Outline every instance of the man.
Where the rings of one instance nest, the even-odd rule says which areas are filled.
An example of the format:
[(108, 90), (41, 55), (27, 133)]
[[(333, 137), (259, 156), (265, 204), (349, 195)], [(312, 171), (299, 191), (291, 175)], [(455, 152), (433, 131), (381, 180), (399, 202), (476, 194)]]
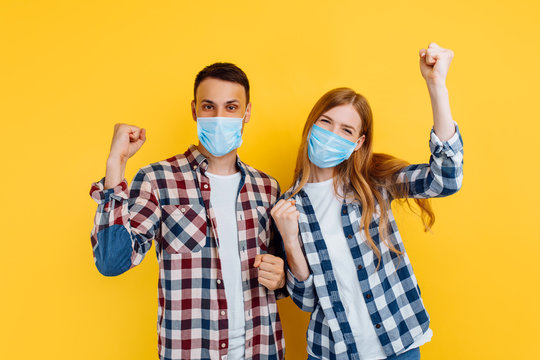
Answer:
[(279, 185), (273, 178), (241, 162), (237, 156), (237, 148), (241, 145), (243, 128), (250, 118), (249, 82), (244, 72), (233, 64), (217, 63), (204, 68), (195, 78), (194, 99), (191, 104), (193, 118), (197, 123), (199, 145), (190, 146), (186, 152), (142, 168), (137, 173), (128, 192), (124, 173), (127, 160), (139, 150), (146, 138), (146, 129), (124, 124), (116, 124), (104, 179), (92, 185), (90, 195), (99, 203), (91, 236), (96, 267), (105, 276), (118, 275), (139, 264), (154, 240), (159, 265), (158, 348), (160, 359), (216, 359), (221, 360), (250, 359), (282, 359), (284, 355), (284, 341), (275, 299), (285, 296), (283, 248), (272, 240), (269, 210), (279, 196)]

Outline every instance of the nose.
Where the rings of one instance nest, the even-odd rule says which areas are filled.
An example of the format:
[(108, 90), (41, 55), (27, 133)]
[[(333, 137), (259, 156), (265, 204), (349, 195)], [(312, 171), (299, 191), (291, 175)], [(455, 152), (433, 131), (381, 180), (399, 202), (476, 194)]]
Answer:
[(334, 133), (335, 134), (339, 135), (338, 132), (338, 126), (337, 126), (333, 123), (327, 127), (327, 131), (328, 130)]
[(225, 117), (226, 115), (226, 110), (224, 108), (220, 107), (216, 109), (218, 110), (217, 111), (216, 116), (219, 117)]

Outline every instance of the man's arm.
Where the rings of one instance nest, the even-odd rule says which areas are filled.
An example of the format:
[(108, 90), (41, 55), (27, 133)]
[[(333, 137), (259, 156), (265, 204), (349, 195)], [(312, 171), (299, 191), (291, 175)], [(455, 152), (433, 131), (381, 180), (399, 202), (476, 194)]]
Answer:
[(145, 139), (145, 131), (125, 124), (116, 124), (111, 149), (107, 165), (107, 173), (106, 177), (92, 185), (90, 195), (98, 204), (91, 235), (91, 239), (96, 266), (103, 275), (110, 276), (118, 275), (141, 262), (145, 253), (151, 248), (151, 241), (155, 236), (158, 229), (160, 214), (159, 202), (146, 173), (141, 169), (133, 180), (129, 194), (127, 182), (123, 178), (127, 159), (133, 155), (142, 145)]

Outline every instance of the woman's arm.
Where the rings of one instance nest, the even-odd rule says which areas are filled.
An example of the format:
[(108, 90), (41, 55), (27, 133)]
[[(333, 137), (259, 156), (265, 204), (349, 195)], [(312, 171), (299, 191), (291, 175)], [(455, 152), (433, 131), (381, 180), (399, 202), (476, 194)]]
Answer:
[(316, 295), (313, 282), (313, 277), (306, 260), (299, 235), (298, 219), (300, 214), (296, 208), (294, 200), (292, 201), (281, 199), (276, 204), (271, 211), (275, 226), (276, 226), (286, 254), (286, 281), (287, 289), (294, 303), (302, 310), (308, 312), (313, 312), (318, 301)]
[(454, 55), (452, 50), (442, 48), (434, 43), (430, 43), (427, 49), (422, 49), (419, 51), (420, 59), (420, 68), (422, 75), (426, 81), (431, 101), (434, 122), (433, 129), (438, 138), (443, 142), (448, 140), (455, 134), (455, 126), (452, 118), (449, 101), (448, 91), (446, 87), (446, 77), (452, 60)]
[(292, 201), (281, 199), (276, 204), (271, 210), (271, 214), (280, 233), (283, 240), (288, 266), (296, 278), (301, 281), (306, 280), (310, 274), (309, 268), (301, 247), (299, 239), (299, 230), (298, 225), (299, 213), (295, 206), (294, 200)]
[(443, 49), (432, 42), (427, 49), (421, 49), (419, 53), (420, 57), (420, 68), (422, 75), (426, 81), (431, 100), (433, 113), (433, 128), (430, 139), (431, 156), (428, 164), (413, 164), (402, 169), (396, 175), (396, 183), (407, 183), (408, 189), (408, 197), (421, 198), (441, 197), (450, 195), (456, 192), (461, 188), (463, 173), (463, 142), (457, 124), (453, 121), (450, 109), (449, 100), (445, 80), (453, 55), (451, 50)]

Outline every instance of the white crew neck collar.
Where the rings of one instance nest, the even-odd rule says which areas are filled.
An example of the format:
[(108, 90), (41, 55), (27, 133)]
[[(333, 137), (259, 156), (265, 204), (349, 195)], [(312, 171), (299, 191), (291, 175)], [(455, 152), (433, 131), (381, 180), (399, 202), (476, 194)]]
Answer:
[(309, 187), (312, 188), (316, 187), (317, 188), (328, 187), (328, 186), (333, 184), (333, 178), (331, 178), (329, 179), (324, 181), (318, 182), (309, 182), (304, 185)]
[(205, 174), (209, 177), (215, 178), (218, 179), (231, 179), (235, 178), (240, 177), (241, 174), (239, 170), (238, 172), (228, 175), (220, 175), (212, 173), (208, 171), (206, 171)]

